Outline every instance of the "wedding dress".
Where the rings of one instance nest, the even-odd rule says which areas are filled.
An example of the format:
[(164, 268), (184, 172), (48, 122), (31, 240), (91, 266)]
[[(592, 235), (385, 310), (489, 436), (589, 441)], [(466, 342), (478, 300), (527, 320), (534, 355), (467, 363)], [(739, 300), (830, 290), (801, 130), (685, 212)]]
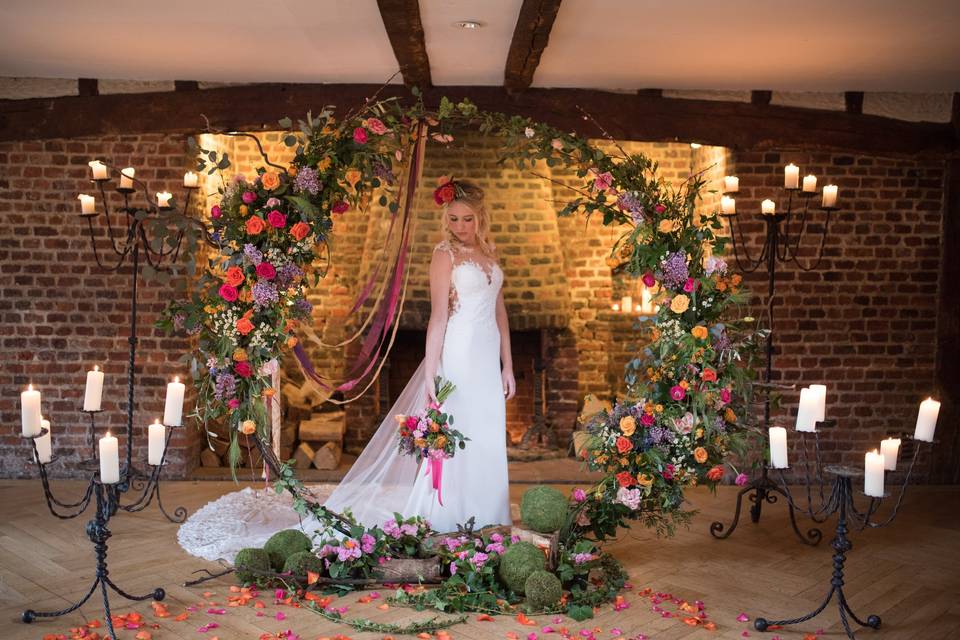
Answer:
[[(382, 524), (399, 512), (403, 517), (424, 516), (435, 530), (447, 533), (473, 516), (476, 528), (493, 524), (511, 524), (506, 447), (505, 403), (500, 369), (500, 335), (496, 320), (496, 305), (504, 274), (495, 261), (488, 265), (445, 240), (435, 248), (452, 256), (450, 307), (438, 373), (457, 387), (444, 403), (444, 411), (455, 417), (453, 427), (469, 438), (465, 448), (443, 463), (441, 495), (435, 491), (426, 465), (398, 452), (395, 415), (417, 413), (425, 409), (426, 381), (422, 362), (353, 466), (330, 494), (330, 485), (312, 488), (327, 508), (341, 513), (349, 509), (357, 520), (368, 527)], [(243, 547), (260, 546), (275, 532), (287, 528), (301, 528), (309, 535), (322, 526), (312, 518), (298, 519), (289, 496), (247, 488), (224, 496), (200, 509), (182, 525), (177, 540), (190, 553), (211, 560), (222, 558), (229, 560)]]

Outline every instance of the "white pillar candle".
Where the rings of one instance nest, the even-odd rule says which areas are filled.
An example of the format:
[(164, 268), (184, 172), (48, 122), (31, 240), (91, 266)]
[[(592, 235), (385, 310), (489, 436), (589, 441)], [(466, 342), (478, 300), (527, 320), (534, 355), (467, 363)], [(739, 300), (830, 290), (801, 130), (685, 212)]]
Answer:
[(825, 207), (836, 207), (838, 188), (836, 185), (827, 185), (823, 187), (822, 206)]
[(632, 296), (623, 296), (621, 303), (621, 309), (623, 312), (628, 314), (634, 312)]
[(804, 177), (803, 184), (803, 192), (812, 193), (816, 193), (817, 178), (813, 175), (808, 175)]
[(79, 194), (78, 199), (81, 205), (81, 215), (92, 215), (96, 213), (95, 208), (95, 197), (85, 194)]
[(93, 370), (87, 372), (86, 384), (83, 411), (99, 411), (101, 408), (102, 390), (103, 386), (104, 374), (96, 364)]
[(762, 201), (761, 207), (763, 215), (775, 215), (775, 202), (769, 199), (767, 199)]
[(728, 215), (732, 215), (736, 213), (735, 203), (735, 199), (731, 197), (725, 195), (721, 197), (721, 207), (722, 213)]
[(41, 427), (47, 429), (47, 433), (42, 436), (35, 439), (36, 449), (36, 460), (41, 464), (46, 464), (50, 462), (52, 458), (52, 450), (50, 424), (49, 420), (41, 419)]
[(893, 471), (896, 469), (898, 453), (901, 443), (900, 439), (891, 437), (881, 441), (881, 453), (884, 459), (884, 466), (885, 470)]
[(884, 456), (875, 450), (865, 454), (864, 494), (873, 497), (882, 498), (884, 494)]
[(791, 162), (785, 167), (784, 176), (784, 187), (790, 189), (794, 189), (798, 188), (799, 180), (799, 168)]
[(932, 442), (940, 408), (940, 402), (929, 398), (921, 403), (919, 411), (915, 430), (914, 439), (919, 441)]
[(802, 388), (801, 392), (798, 409), (796, 424), (795, 430), (805, 432), (816, 432), (817, 410), (817, 393), (813, 390), (809, 388)]
[(724, 191), (728, 193), (738, 192), (739, 188), (739, 178), (735, 176), (724, 176)]
[(652, 296), (650, 289), (644, 286), (641, 291), (641, 302), (639, 310), (642, 313), (653, 313)]
[(27, 389), (21, 393), (22, 435), (26, 437), (32, 437), (38, 435), (41, 430), (41, 416), (40, 407), (41, 395), (38, 390), (34, 390), (31, 383)]
[(107, 166), (98, 160), (94, 160), (89, 162), (88, 164), (91, 168), (93, 175), (93, 180), (108, 179)]
[(129, 167), (121, 170), (120, 184), (120, 188), (127, 189), (133, 189), (133, 179), (135, 176), (135, 168)]
[(166, 429), (164, 425), (159, 422), (159, 420), (155, 420), (153, 424), (148, 425), (148, 440), (149, 444), (148, 453), (148, 465), (160, 465), (164, 455)]
[(826, 385), (813, 384), (815, 385), (810, 385), (809, 389), (813, 392), (816, 399), (816, 405), (815, 422), (821, 422), (825, 420), (825, 409)]
[(788, 468), (787, 439), (786, 429), (782, 427), (772, 427), (769, 429), (770, 449), (770, 458), (771, 466), (775, 468)]
[(100, 479), (103, 484), (113, 484), (120, 481), (119, 469), (118, 442), (116, 437), (111, 436), (108, 431), (107, 435), (99, 440), (100, 475)]
[(183, 186), (190, 188), (198, 186), (198, 177), (196, 173), (189, 171), (184, 174)]
[(170, 206), (169, 202), (172, 198), (172, 194), (168, 192), (156, 192), (157, 203), (158, 207), (166, 207)]
[(168, 383), (163, 421), (163, 424), (170, 426), (181, 426), (181, 421), (184, 397), (185, 385), (179, 382), (179, 378), (175, 377), (175, 381)]

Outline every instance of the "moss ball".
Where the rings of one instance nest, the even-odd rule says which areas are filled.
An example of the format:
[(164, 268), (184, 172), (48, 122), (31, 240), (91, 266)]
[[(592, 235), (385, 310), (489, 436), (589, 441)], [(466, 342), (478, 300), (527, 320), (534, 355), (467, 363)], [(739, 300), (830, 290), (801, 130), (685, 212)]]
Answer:
[(536, 571), (546, 569), (546, 559), (544, 554), (538, 547), (528, 542), (520, 542), (509, 546), (499, 562), (498, 574), (499, 578), (509, 589), (518, 594), (523, 595), (527, 578)]
[(533, 530), (542, 533), (551, 533), (560, 529), (563, 525), (566, 518), (568, 507), (568, 501), (565, 495), (559, 491), (547, 486), (540, 485), (532, 488), (525, 492), (521, 501), (520, 511), (523, 522)]
[(277, 532), (264, 544), (264, 549), (269, 555), (272, 567), (278, 572), (282, 571), (287, 558), (300, 551), (309, 551), (312, 545), (308, 536), (299, 530), (289, 529)]
[(260, 572), (269, 572), (272, 568), (269, 554), (265, 550), (258, 548), (243, 548), (237, 554), (234, 561), (235, 571), (237, 578), (244, 583), (252, 583), (266, 576), (245, 570), (245, 569)]
[(531, 573), (525, 581), (525, 593), (529, 607), (534, 611), (540, 611), (551, 608), (558, 603), (562, 595), (562, 585), (560, 579), (553, 573), (543, 570), (538, 570)]
[(292, 574), (294, 577), (301, 578), (307, 576), (308, 572), (321, 573), (323, 566), (322, 560), (315, 555), (312, 551), (299, 551), (289, 556), (285, 562), (283, 568), (283, 572)]

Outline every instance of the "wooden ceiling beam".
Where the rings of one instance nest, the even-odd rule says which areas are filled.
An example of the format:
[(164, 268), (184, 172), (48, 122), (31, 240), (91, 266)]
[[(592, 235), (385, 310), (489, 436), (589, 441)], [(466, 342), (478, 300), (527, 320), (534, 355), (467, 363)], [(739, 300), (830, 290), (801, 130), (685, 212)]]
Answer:
[(432, 86), (430, 66), (425, 43), (425, 37), (421, 19), (418, 0), (377, 0), (382, 20), (406, 85), (427, 88)]
[(548, 43), (551, 31), (562, 0), (523, 0), (511, 42), (505, 67), (504, 86), (509, 89), (516, 90), (526, 89), (531, 86), (536, 69), (540, 62), (541, 56)]
[[(599, 131), (579, 113), (579, 106), (618, 139), (647, 141), (691, 141), (740, 149), (799, 147), (894, 155), (945, 154), (957, 151), (957, 133), (952, 123), (911, 122), (870, 115), (793, 107), (704, 100), (691, 100), (580, 89), (529, 89), (515, 93), (503, 87), (451, 86), (424, 90), (426, 104), (436, 106), (443, 95), (457, 101), (466, 97), (485, 110), (523, 115), (587, 137), (599, 137)], [(275, 129), (280, 118), (298, 116), (327, 104), (337, 105), (342, 113), (380, 91), (380, 97), (409, 98), (409, 90), (399, 85), (327, 84), (266, 84), (222, 87), (202, 90), (11, 100), (0, 100), (0, 140), (20, 140), (150, 132), (191, 133), (203, 131), (207, 117), (212, 127), (220, 129)]]

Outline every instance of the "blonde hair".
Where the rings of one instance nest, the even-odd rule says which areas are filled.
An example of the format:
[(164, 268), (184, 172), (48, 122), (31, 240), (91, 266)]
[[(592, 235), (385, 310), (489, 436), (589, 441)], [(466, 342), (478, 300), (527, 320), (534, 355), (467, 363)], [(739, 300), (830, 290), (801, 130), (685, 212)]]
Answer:
[[(471, 208), (476, 216), (477, 227), (476, 234), (478, 246), (483, 254), (489, 256), (494, 256), (494, 245), (487, 238), (490, 225), (489, 216), (485, 206), (485, 194), (483, 189), (474, 182), (459, 179), (454, 181), (455, 189), (455, 196), (453, 202), (462, 202)], [(460, 240), (449, 230), (449, 218), (446, 214), (449, 205), (444, 205), (443, 210), (443, 227), (446, 240), (454, 244), (460, 244)]]

